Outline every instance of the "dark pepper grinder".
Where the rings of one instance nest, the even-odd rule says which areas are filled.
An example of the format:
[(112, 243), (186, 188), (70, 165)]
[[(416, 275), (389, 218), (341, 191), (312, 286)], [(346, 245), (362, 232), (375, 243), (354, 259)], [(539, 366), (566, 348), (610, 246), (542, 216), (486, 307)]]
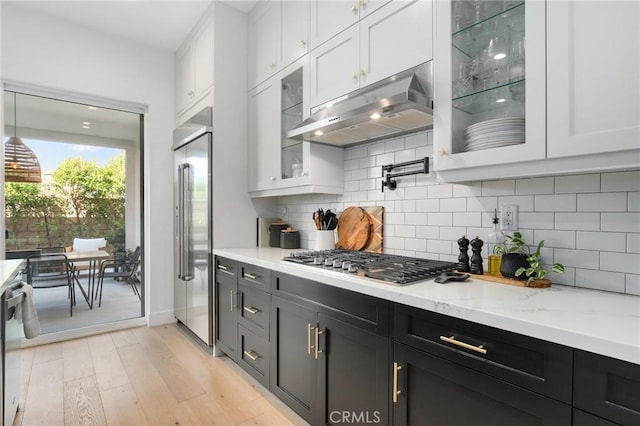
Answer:
[(457, 272), (470, 272), (468, 249), (470, 242), (466, 237), (467, 236), (463, 236), (457, 240), (460, 252), (458, 259)]
[(473, 274), (483, 275), (483, 263), (481, 255), (481, 250), (484, 242), (477, 237), (470, 242), (472, 249), (472, 255), (471, 259), (470, 272)]

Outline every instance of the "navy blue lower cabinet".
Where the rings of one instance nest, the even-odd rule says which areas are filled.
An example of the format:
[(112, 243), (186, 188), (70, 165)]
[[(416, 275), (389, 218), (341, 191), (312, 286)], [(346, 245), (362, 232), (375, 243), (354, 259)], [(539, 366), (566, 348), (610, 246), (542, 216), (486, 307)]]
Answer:
[(393, 412), (393, 425), (422, 425), (429, 424), (441, 426), (488, 425), (570, 425), (572, 421), (572, 408), (568, 405), (532, 392), (460, 365), (396, 342), (394, 346), (392, 385), (394, 394)]

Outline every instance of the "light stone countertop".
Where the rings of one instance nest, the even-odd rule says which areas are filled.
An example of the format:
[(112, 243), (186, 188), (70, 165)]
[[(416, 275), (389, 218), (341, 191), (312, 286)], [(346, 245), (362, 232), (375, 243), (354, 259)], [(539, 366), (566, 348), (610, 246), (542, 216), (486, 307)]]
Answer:
[(474, 279), (461, 282), (436, 283), (431, 279), (403, 286), (392, 285), (346, 273), (338, 273), (280, 260), (292, 251), (275, 248), (254, 248), (215, 249), (213, 254), (258, 266), (411, 306), (502, 329), (630, 362), (640, 365), (640, 296), (628, 295), (557, 285), (544, 289), (538, 289), (513, 286)]
[(23, 262), (22, 258), (15, 260), (0, 260), (0, 276), (1, 282), (0, 295), (4, 292), (7, 287), (11, 284), (13, 280), (20, 271), (21, 266)]

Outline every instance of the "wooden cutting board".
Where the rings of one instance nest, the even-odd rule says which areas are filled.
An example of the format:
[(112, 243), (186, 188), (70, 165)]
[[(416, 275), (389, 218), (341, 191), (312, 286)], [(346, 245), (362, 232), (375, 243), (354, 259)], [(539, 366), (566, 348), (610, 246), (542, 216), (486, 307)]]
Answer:
[(369, 240), (371, 225), (369, 218), (365, 211), (360, 207), (347, 207), (342, 213), (339, 218), (337, 230), (338, 234), (338, 240), (336, 244), (336, 248), (340, 249), (361, 250)]
[(340, 216), (337, 229), (338, 233), (338, 241), (335, 248), (340, 248), (381, 253), (383, 249), (382, 243), (383, 239), (383, 215), (384, 207), (376, 206), (371, 207), (349, 207), (344, 210)]

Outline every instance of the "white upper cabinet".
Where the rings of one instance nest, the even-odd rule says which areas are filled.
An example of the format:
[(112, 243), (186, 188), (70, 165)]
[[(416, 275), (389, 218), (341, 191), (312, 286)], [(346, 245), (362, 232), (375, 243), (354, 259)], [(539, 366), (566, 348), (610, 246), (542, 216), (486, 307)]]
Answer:
[(319, 0), (311, 0), (310, 40), (312, 49), (317, 47), (346, 29), (377, 9), (391, 0), (352, 0), (348, 1), (342, 0), (335, 1)]
[[(389, 76), (432, 59), (432, 2), (428, 0), (395, 0), (370, 13), (355, 25), (329, 39), (326, 43), (311, 51), (311, 77), (311, 106), (314, 107)], [(374, 3), (367, 3), (372, 8)]]
[[(473, 3), (454, 1), (436, 3), (436, 73), (434, 131), (434, 168), (442, 181), (462, 181), (631, 169), (640, 165), (640, 3), (623, 1), (542, 1), (501, 2), (486, 2)], [(506, 49), (503, 56), (497, 54), (502, 47)], [(520, 137), (524, 123), (524, 138)]]
[(249, 18), (248, 39), (248, 88), (256, 87), (255, 86), (277, 72), (278, 64), (278, 46), (280, 38), (279, 32), (280, 16), (280, 2), (275, 0), (268, 0), (259, 3), (252, 11)]
[(344, 150), (340, 148), (287, 139), (286, 133), (309, 116), (308, 97), (308, 56), (304, 56), (249, 92), (249, 192), (252, 197), (259, 197), (317, 193), (339, 194), (343, 193), (344, 161)]
[(382, 79), (427, 61), (433, 57), (432, 46), (433, 42), (432, 25), (433, 6), (431, 0), (403, 1), (395, 0), (379, 12), (366, 17), (359, 23), (360, 37), (360, 64), (361, 84), (365, 85)]
[[(545, 158), (545, 32), (545, 3), (540, 1), (520, 2), (468, 2), (467, 1), (436, 2), (436, 73), (434, 131), (434, 169), (447, 179), (449, 170), (458, 173), (463, 169), (531, 161)], [(499, 176), (501, 167), (492, 167), (493, 171)], [(526, 37), (526, 52), (523, 46)]]
[(279, 182), (280, 165), (280, 91), (279, 82), (275, 77), (258, 86), (250, 92), (248, 97), (249, 145), (249, 191), (258, 191), (276, 188)]
[(280, 30), (281, 34), (280, 41), (280, 58), (279, 56), (280, 67), (286, 66), (308, 53), (309, 39), (309, 1), (281, 1), (281, 11)]
[(640, 149), (640, 1), (555, 1), (547, 3), (547, 75), (547, 97), (547, 153), (550, 158)]
[(359, 49), (359, 34), (357, 26), (339, 34), (320, 47), (312, 51), (310, 55), (311, 66), (310, 75), (310, 103), (312, 107), (321, 104), (359, 88), (360, 84)]
[(176, 86), (175, 90), (176, 102), (176, 114), (180, 116), (209, 93), (213, 83), (214, 73), (213, 67), (214, 43), (214, 26), (212, 16), (207, 16), (194, 30), (176, 52), (175, 56), (176, 70)]

